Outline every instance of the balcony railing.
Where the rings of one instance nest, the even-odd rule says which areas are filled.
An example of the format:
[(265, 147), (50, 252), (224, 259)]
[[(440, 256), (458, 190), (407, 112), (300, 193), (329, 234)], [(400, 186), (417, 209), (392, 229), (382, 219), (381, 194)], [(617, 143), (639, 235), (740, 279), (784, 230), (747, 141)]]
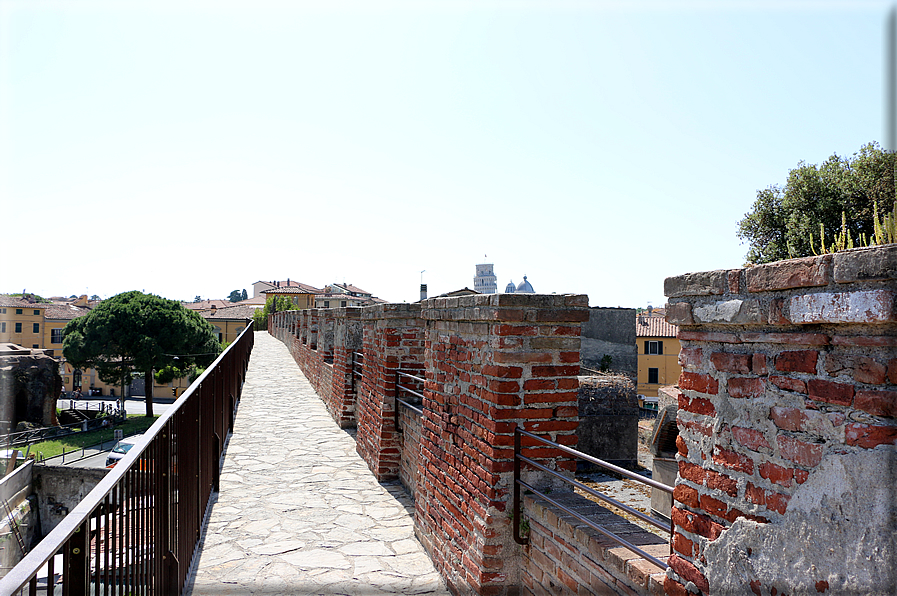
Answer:
[(24, 594), (53, 593), (61, 587), (64, 595), (95, 594), (99, 595), (178, 594), (182, 590), (195, 555), (212, 493), (218, 489), (221, 457), (240, 394), (254, 340), (251, 324), (150, 428), (142, 439), (106, 476), (16, 567), (0, 580), (0, 596)]

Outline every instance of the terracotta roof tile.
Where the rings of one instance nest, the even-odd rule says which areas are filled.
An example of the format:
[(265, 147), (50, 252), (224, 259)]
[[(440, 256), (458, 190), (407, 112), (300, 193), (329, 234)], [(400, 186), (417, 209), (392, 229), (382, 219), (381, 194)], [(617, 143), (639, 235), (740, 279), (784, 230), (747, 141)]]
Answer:
[(52, 304), (47, 307), (44, 313), (45, 318), (51, 320), (72, 320), (86, 315), (90, 312), (91, 308), (87, 307), (78, 307), (71, 304)]
[(636, 337), (676, 337), (678, 330), (678, 326), (668, 323), (663, 316), (651, 316), (637, 315), (636, 320)]
[(45, 308), (51, 305), (46, 303), (30, 302), (17, 297), (6, 295), (0, 295), (0, 306), (4, 307), (27, 308)]
[(246, 305), (234, 305), (222, 308), (217, 308), (214, 312), (211, 310), (206, 310), (200, 311), (201, 316), (206, 319), (213, 320), (221, 320), (225, 319), (230, 320), (253, 319), (253, 314), (259, 309)]

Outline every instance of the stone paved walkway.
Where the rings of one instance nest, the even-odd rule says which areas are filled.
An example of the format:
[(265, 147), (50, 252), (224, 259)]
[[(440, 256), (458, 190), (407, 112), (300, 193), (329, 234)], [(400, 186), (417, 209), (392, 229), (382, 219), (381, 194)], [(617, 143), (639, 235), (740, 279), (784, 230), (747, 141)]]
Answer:
[(354, 437), (338, 428), (282, 343), (263, 332), (256, 333), (256, 341), (221, 476), (221, 490), (212, 510), (192, 588), (193, 595), (262, 594), (315, 595), (449, 594), (413, 531), (413, 503), (400, 485), (380, 485), (356, 452)]

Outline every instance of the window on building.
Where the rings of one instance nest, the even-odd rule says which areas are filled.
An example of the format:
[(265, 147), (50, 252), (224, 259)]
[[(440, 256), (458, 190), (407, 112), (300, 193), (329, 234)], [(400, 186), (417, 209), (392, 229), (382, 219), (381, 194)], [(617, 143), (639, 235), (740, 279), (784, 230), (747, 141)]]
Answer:
[(40, 315), (40, 310), (38, 309), (34, 309), (33, 312), (34, 315)]
[(16, 323), (15, 324), (15, 333), (22, 333), (22, 323), (18, 322)]
[(345, 307), (347, 306), (347, 302), (345, 301), (341, 301), (341, 307)]
[(23, 309), (16, 309), (16, 314), (19, 315), (23, 314)]
[(0, 322), (0, 333), (6, 333), (6, 322)]
[(7, 310), (6, 308), (0, 308), (0, 314), (6, 314)]
[(323, 304), (324, 304), (324, 308), (329, 308), (330, 306), (330, 302), (327, 300), (325, 300)]
[(37, 334), (40, 333), (40, 324), (38, 323), (33, 323), (33, 333)]
[(654, 355), (663, 355), (663, 341), (645, 341), (645, 354)]
[(51, 343), (55, 344), (59, 344), (63, 343), (63, 329), (51, 329)]
[(32, 348), (39, 349), (39, 345), (38, 344), (34, 344), (33, 343)]
[(648, 384), (655, 384), (659, 383), (659, 368), (648, 368)]

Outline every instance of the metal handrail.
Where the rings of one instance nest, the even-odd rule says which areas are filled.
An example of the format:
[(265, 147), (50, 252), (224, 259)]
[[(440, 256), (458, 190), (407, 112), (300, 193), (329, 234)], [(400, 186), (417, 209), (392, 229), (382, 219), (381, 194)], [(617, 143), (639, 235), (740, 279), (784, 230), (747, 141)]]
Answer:
[(422, 400), (426, 397), (421, 393), (409, 387), (400, 384), (400, 378), (404, 377), (421, 383), (425, 383), (425, 379), (396, 369), (396, 380), (395, 385), (396, 389), (395, 396), (396, 405), (394, 408), (394, 423), (396, 431), (402, 432), (400, 425), (399, 405), (407, 408), (419, 415), (423, 415), (423, 410), (419, 406), (420, 404), (410, 402), (399, 398), (400, 390), (412, 395)]
[(361, 352), (354, 351), (350, 353), (350, 391), (354, 393), (356, 392), (356, 378), (363, 378), (363, 368), (364, 354)]
[(514, 538), (517, 543), (523, 545), (528, 543), (528, 539), (520, 535), (520, 524), (522, 513), (521, 486), (575, 518), (661, 568), (667, 570), (667, 564), (580, 514), (570, 509), (521, 479), (521, 463), (528, 464), (628, 513), (672, 535), (673, 529), (672, 523), (665, 524), (575, 480), (567, 477), (521, 454), (521, 437), (525, 436), (623, 476), (656, 489), (672, 494), (673, 487), (644, 477), (574, 449), (548, 440), (522, 429), (518, 425), (515, 429), (514, 442), (514, 495), (513, 512)]
[(201, 531), (213, 491), (218, 489), (219, 465), (227, 434), (232, 427), (234, 414), (254, 341), (252, 324), (245, 330), (145, 433), (143, 437), (74, 509), (17, 565), (0, 582), (0, 596), (19, 594), (26, 587), (35, 595), (37, 588), (37, 575), (45, 564), (49, 565), (48, 578), (54, 578), (53, 559), (56, 554), (63, 553), (62, 578), (65, 594), (88, 594), (92, 586), (96, 594), (112, 591), (116, 593), (179, 593), (185, 584), (191, 561), (197, 552)]

